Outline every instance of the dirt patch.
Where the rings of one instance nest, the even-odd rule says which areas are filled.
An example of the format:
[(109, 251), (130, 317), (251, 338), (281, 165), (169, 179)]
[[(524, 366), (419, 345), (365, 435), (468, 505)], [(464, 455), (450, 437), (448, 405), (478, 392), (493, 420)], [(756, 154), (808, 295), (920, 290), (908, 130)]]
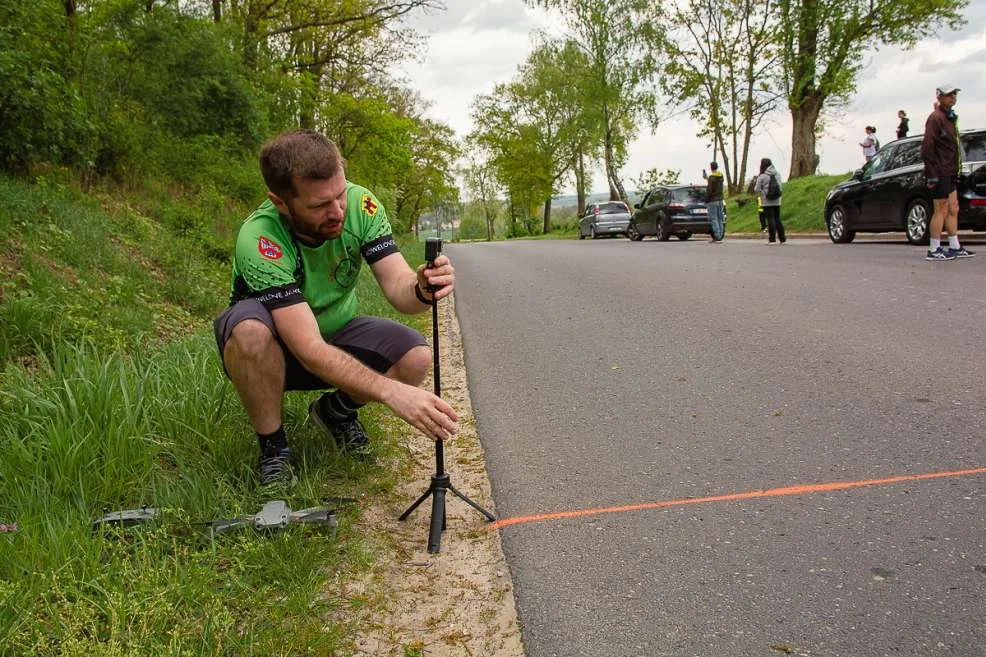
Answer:
[[(444, 656), (523, 657), (524, 653), (515, 609), (512, 584), (497, 532), (489, 531), (486, 518), (453, 495), (446, 496), (447, 529), (443, 532), (439, 554), (426, 552), (432, 501), (425, 500), (404, 523), (396, 518), (426, 490), (435, 469), (434, 448), (420, 435), (409, 436), (407, 448), (412, 452), (413, 468), (395, 497), (369, 506), (362, 515), (361, 526), (390, 538), (377, 554), (377, 566), (363, 581), (352, 584), (351, 594), (379, 602), (365, 606), (356, 621), (355, 657), (435, 657)], [(454, 314), (454, 300), (440, 306), (442, 395), (460, 414), (460, 433), (445, 447), (445, 463), (453, 486), (495, 515), (484, 459), (470, 403), (459, 327)]]

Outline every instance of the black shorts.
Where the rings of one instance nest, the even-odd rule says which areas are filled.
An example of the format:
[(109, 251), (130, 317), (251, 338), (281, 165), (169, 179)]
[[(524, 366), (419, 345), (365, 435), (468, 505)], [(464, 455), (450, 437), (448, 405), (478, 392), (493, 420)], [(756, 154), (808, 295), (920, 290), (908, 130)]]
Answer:
[(956, 176), (946, 176), (938, 179), (937, 183), (931, 190), (932, 198), (936, 200), (944, 200), (948, 198), (952, 191), (956, 190)]
[[(325, 342), (345, 351), (375, 371), (383, 374), (414, 347), (427, 345), (425, 338), (418, 332), (400, 323), (377, 317), (356, 317)], [(334, 387), (305, 369), (279, 338), (270, 312), (257, 299), (245, 299), (226, 309), (214, 322), (214, 332), (221, 359), (234, 327), (242, 321), (249, 319), (258, 320), (268, 327), (281, 346), (286, 362), (285, 390), (320, 390)]]

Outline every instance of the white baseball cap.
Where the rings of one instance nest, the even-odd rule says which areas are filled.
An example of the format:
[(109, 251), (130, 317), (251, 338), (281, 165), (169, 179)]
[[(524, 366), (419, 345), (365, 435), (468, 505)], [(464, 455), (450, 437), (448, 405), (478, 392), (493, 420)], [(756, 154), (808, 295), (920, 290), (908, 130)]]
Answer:
[(936, 96), (942, 96), (947, 95), (961, 90), (957, 87), (950, 84), (945, 84), (943, 85), (939, 85), (936, 89)]

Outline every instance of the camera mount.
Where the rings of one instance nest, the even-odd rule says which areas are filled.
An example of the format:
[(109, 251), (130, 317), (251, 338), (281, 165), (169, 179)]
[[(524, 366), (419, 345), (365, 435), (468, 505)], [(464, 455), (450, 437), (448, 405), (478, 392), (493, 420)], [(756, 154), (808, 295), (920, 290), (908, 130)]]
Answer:
[[(485, 516), (488, 522), (494, 522), (496, 517), (467, 497), (453, 486), (449, 475), (444, 469), (444, 448), (442, 440), (435, 440), (436, 469), (427, 490), (398, 518), (403, 521), (422, 503), (429, 497), (433, 497), (428, 544), (428, 553), (436, 553), (440, 551), (441, 535), (446, 528), (445, 498), (448, 491)], [(434, 395), (441, 397), (438, 314), (438, 300), (433, 296), (431, 301), (433, 330), (433, 365)], [(433, 267), (435, 260), (441, 252), (442, 238), (427, 238), (426, 242), (425, 257), (429, 267)], [(429, 286), (429, 290), (434, 294), (435, 286)]]

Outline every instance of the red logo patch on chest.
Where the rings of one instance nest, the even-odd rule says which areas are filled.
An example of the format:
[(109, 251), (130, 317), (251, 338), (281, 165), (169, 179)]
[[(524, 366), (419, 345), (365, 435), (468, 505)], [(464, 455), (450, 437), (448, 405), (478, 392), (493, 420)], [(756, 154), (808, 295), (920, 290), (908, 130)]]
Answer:
[(279, 260), (283, 255), (283, 250), (277, 243), (263, 236), (260, 236), (258, 242), (258, 250), (263, 257), (270, 260)]

